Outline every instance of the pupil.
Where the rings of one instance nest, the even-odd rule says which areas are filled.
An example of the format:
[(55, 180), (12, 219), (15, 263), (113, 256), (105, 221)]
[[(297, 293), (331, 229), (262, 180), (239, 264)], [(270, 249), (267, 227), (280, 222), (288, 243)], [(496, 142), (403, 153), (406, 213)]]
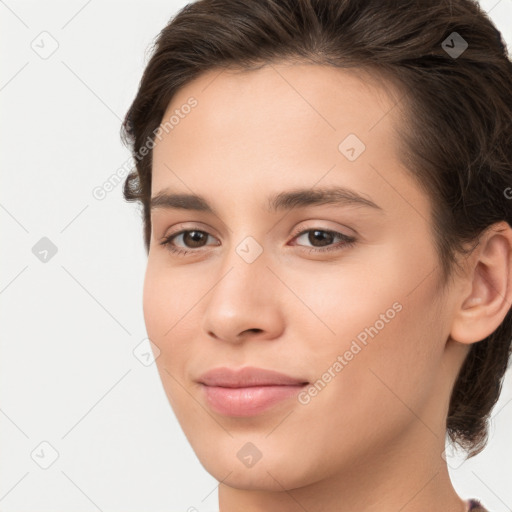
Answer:
[[(314, 243), (319, 241), (322, 242), (328, 242), (326, 243), (321, 243), (321, 247), (323, 245), (328, 245), (331, 241), (332, 243), (332, 234), (328, 233), (324, 231), (316, 230), (315, 230), (311, 232), (310, 231), (309, 240), (314, 246)], [(319, 238), (314, 238), (314, 237), (318, 237)]]
[[(193, 247), (198, 247), (197, 243), (199, 242), (200, 243), (204, 237), (203, 233), (199, 231), (191, 231), (186, 233), (185, 232), (184, 239), (186, 245), (190, 245)], [(189, 244), (189, 240), (187, 239), (191, 239), (191, 244)]]

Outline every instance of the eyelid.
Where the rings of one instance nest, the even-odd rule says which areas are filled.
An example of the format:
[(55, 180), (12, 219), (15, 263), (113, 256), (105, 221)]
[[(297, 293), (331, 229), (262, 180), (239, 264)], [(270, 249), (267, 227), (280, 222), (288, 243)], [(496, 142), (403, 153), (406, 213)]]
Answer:
[(178, 224), (172, 229), (164, 234), (161, 238), (161, 240), (166, 239), (174, 235), (178, 235), (184, 231), (201, 231), (206, 233), (217, 238), (219, 238), (217, 235), (212, 233), (212, 231), (216, 232), (216, 230), (210, 226), (202, 227), (200, 222), (196, 223), (191, 222), (189, 223), (184, 222)]
[[(161, 245), (165, 246), (169, 249), (172, 245), (170, 241), (188, 232), (196, 231), (203, 233), (208, 237), (217, 238), (206, 230), (202, 229), (187, 227), (189, 228), (184, 228), (173, 231), (163, 236), (159, 243)], [(205, 247), (197, 248), (189, 248), (185, 247), (177, 246), (176, 251), (179, 252), (180, 250), (186, 252), (199, 252)], [(218, 243), (212, 245), (216, 246), (221, 245)]]
[[(292, 245), (296, 245), (309, 253), (313, 253), (317, 255), (321, 255), (331, 251), (340, 252), (351, 247), (358, 241), (358, 237), (352, 235), (348, 235), (335, 229), (325, 228), (317, 224), (316, 226), (298, 228), (293, 231), (291, 235), (293, 240), (298, 237), (312, 231), (319, 231), (331, 234), (341, 240), (341, 242), (336, 243), (322, 247), (310, 247), (297, 244)], [(165, 235), (159, 243), (162, 246), (172, 254), (176, 256), (184, 256), (187, 254), (201, 254), (208, 245), (198, 248), (190, 248), (178, 246), (174, 246), (171, 242), (171, 240), (187, 232), (196, 231), (203, 233), (208, 237), (217, 238), (204, 229), (199, 229), (197, 226), (187, 227), (180, 226), (177, 230)], [(220, 245), (219, 243), (214, 245)]]
[[(183, 233), (187, 231), (199, 231), (207, 233), (209, 236), (213, 236), (218, 237), (209, 232), (208, 229), (213, 229), (208, 226), (206, 229), (202, 229), (198, 223), (194, 224), (191, 226), (187, 226), (186, 223), (180, 223), (176, 229), (165, 233), (161, 238), (161, 240), (165, 240)], [(323, 227), (319, 225), (315, 225), (311, 227), (298, 227), (293, 230), (290, 235), (293, 238), (312, 230), (317, 230), (339, 234), (345, 237), (350, 238), (355, 238), (355, 235), (348, 234), (343, 232), (340, 232), (333, 228)]]
[[(299, 227), (293, 230), (290, 236), (294, 238), (305, 233), (306, 232), (315, 230), (333, 233), (340, 235), (347, 238), (351, 238), (355, 239), (357, 234), (349, 234), (339, 230), (342, 228), (333, 228), (325, 227), (321, 225), (321, 221), (317, 221), (319, 224), (308, 227)], [(350, 231), (356, 231), (348, 228), (344, 228)]]

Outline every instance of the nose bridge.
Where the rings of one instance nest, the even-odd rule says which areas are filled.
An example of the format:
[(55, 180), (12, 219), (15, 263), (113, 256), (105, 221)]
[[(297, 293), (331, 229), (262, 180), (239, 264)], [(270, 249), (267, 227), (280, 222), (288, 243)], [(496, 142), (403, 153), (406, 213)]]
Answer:
[(240, 242), (232, 244), (228, 251), (222, 255), (222, 262), (218, 268), (218, 277), (210, 292), (204, 312), (203, 325), (206, 332), (219, 338), (233, 340), (244, 331), (251, 329), (263, 330), (268, 334), (275, 331), (277, 327), (278, 311), (274, 289), (269, 283), (269, 279), (276, 279), (267, 267), (268, 259), (262, 244), (251, 236), (244, 236)]
[[(251, 293), (251, 299), (257, 298), (263, 291), (262, 283), (269, 277), (265, 274), (271, 274), (266, 267), (268, 260), (262, 244), (251, 236), (246, 236), (238, 243), (233, 243), (223, 258), (219, 275), (220, 280), (215, 287), (218, 293), (227, 294), (227, 295), (234, 294), (233, 300), (240, 299), (245, 295)], [(229, 296), (223, 298), (228, 301)]]

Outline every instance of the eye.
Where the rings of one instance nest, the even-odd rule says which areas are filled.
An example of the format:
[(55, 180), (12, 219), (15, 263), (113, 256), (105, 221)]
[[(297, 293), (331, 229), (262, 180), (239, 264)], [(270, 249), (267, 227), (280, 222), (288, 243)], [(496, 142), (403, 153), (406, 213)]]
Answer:
[[(201, 248), (211, 235), (204, 231), (193, 229), (195, 230), (183, 230), (165, 237), (160, 243), (173, 253), (183, 255), (192, 252), (196, 249)], [(179, 240), (180, 238), (185, 245), (185, 249), (174, 246), (174, 241), (175, 239)], [(186, 250), (187, 248), (192, 250)]]
[[(342, 250), (353, 245), (357, 240), (353, 237), (332, 230), (313, 228), (301, 231), (297, 234), (295, 234), (293, 239), (299, 239), (307, 234), (306, 241), (312, 244), (307, 252), (316, 252), (320, 253), (332, 250)], [(196, 252), (203, 247), (207, 246), (208, 237), (215, 238), (205, 231), (194, 229), (190, 230), (183, 230), (166, 236), (159, 244), (165, 247), (174, 254), (183, 255)], [(176, 241), (180, 241), (184, 246), (176, 245)], [(332, 245), (335, 240), (341, 241), (339, 243)], [(307, 247), (300, 244), (292, 244), (303, 247)], [(220, 245), (218, 243), (212, 245)]]
[[(316, 228), (300, 231), (294, 238), (298, 240), (306, 235), (305, 240), (313, 245), (310, 247), (309, 252), (324, 252), (332, 250), (341, 250), (353, 245), (356, 241), (355, 237), (349, 236), (335, 231)], [(333, 245), (332, 244), (336, 239), (340, 240), (340, 243)]]

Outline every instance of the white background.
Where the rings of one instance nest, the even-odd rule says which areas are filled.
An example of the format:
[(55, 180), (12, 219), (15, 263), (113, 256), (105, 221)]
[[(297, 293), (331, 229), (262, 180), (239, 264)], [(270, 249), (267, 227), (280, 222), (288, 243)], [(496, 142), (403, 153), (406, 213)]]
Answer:
[[(201, 466), (183, 434), (166, 399), (154, 364), (146, 367), (132, 353), (146, 336), (142, 310), (142, 286), (146, 260), (142, 238), (142, 226), (137, 206), (124, 202), (120, 184), (101, 201), (92, 196), (93, 188), (100, 186), (126, 162), (130, 155), (119, 139), (120, 123), (134, 96), (154, 38), (185, 1), (32, 1), (0, 0), (1, 67), (0, 82), (1, 121), (0, 129), (2, 184), (0, 191), (0, 215), (2, 242), (0, 285), (1, 320), (0, 395), (1, 460), (0, 467), (0, 510), (4, 512), (167, 511), (217, 511), (217, 482)], [(512, 511), (512, 376), (509, 370), (500, 400), (493, 412), (491, 438), (484, 452), (462, 464), (451, 458), (450, 472), (457, 491), (462, 498), (477, 497), (493, 512)], [(512, 0), (494, 0), (481, 2), (512, 48)], [(45, 236), (57, 247), (57, 253), (44, 264), (31, 250)], [(31, 47), (42, 43), (47, 50), (58, 43), (56, 52), (44, 60)], [(52, 449), (39, 443), (46, 441), (59, 453), (56, 461), (46, 470), (39, 465), (51, 462)]]

